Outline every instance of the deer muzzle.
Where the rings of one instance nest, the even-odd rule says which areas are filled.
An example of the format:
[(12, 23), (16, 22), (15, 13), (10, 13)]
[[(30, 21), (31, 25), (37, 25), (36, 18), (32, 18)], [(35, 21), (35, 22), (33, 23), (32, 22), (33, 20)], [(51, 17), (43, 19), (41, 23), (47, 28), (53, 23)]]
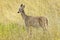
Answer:
[(20, 11), (16, 12), (19, 13), (19, 12)]

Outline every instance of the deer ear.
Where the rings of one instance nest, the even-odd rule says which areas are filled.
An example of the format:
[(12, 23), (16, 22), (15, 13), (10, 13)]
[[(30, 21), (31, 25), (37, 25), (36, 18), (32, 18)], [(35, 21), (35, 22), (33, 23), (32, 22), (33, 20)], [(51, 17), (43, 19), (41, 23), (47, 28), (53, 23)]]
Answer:
[(19, 6), (22, 7), (22, 6), (25, 7), (25, 6), (26, 5), (22, 4)]
[(23, 5), (24, 4), (19, 5), (22, 7)]

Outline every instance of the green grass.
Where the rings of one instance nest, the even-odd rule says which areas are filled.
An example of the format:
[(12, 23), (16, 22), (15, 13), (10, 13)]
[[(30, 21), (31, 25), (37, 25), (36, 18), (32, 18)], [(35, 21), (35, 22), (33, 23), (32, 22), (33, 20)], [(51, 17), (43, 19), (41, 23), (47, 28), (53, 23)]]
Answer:
[[(0, 40), (14, 40), (15, 39), (15, 40), (18, 40), (19, 38), (20, 37), (20, 40), (22, 37), (20, 37), (21, 36), (21, 32), (25, 33), (23, 31), (25, 30), (22, 29), (22, 27), (18, 27), (18, 25), (17, 24), (13, 24), (13, 23), (12, 24), (4, 25), (3, 24), (0, 24)], [(23, 30), (21, 31), (21, 30)], [(16, 37), (16, 38), (15, 38)]]
[(32, 40), (57, 40), (59, 35), (57, 35), (58, 31), (57, 33), (56, 29), (52, 30), (52, 31), (51, 35), (50, 32), (48, 35), (47, 31), (44, 35), (43, 32), (41, 29), (33, 28), (32, 29), (32, 35), (31, 39), (27, 32), (24, 26), (17, 25), (17, 24), (12, 23), (7, 25), (0, 24), (0, 40), (29, 40), (27, 39)]

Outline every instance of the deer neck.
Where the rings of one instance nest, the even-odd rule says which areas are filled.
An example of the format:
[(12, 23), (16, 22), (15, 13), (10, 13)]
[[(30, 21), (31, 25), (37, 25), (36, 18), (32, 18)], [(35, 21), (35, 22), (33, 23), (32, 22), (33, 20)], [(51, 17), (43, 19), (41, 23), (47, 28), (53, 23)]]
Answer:
[(24, 9), (21, 13), (21, 14), (24, 20), (25, 18), (26, 20), (27, 15), (25, 14)]

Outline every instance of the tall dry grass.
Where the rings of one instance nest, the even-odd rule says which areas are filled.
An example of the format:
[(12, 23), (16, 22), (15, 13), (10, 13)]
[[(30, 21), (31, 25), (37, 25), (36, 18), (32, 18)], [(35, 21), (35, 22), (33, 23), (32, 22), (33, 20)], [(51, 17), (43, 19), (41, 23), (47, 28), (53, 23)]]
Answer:
[[(27, 39), (34, 40), (60, 40), (60, 0), (0, 0), (0, 40), (29, 40)], [(26, 8), (25, 9), (25, 13), (30, 16), (43, 16), (47, 17), (49, 21), (49, 25), (47, 29), (49, 31), (49, 35), (48, 33), (43, 34), (43, 32), (41, 28), (37, 29), (38, 28), (33, 28), (32, 26), (32, 35), (33, 33), (32, 38), (29, 38), (28, 33), (26, 31), (24, 22), (20, 14), (17, 13), (17, 12), (19, 8), (19, 6), (21, 3), (25, 4)]]

